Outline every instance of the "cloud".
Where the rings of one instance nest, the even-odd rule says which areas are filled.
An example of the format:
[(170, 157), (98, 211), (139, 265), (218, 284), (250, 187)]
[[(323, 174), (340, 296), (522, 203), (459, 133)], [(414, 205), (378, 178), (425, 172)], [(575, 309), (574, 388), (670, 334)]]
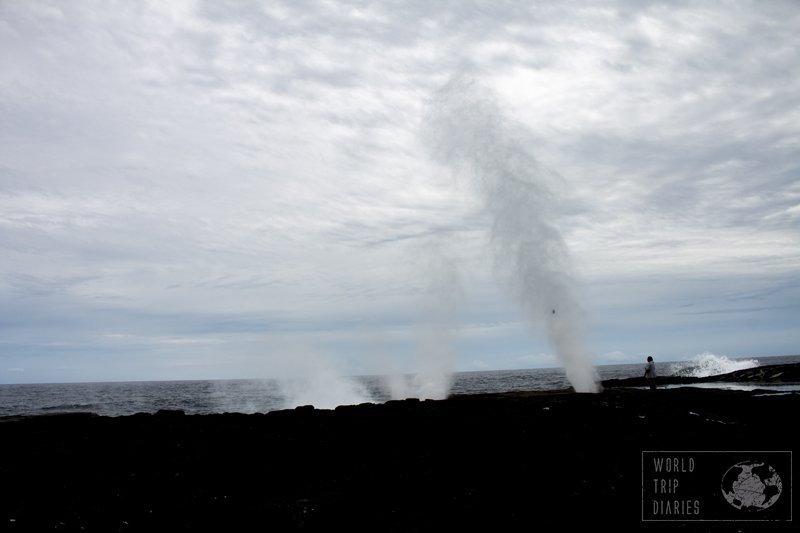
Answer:
[[(713, 350), (738, 353), (712, 344), (738, 341), (766, 354), (790, 349), (797, 336), (784, 316), (797, 313), (795, 296), (800, 264), (798, 163), (800, 79), (796, 33), (800, 12), (792, 2), (741, 3), (731, 6), (629, 2), (550, 4), (508, 3), (488, 8), (479, 3), (235, 2), (104, 3), (0, 2), (0, 252), (0, 318), (6, 367), (26, 367), (26, 379), (59, 379), (56, 367), (98, 368), (116, 376), (125, 373), (114, 354), (83, 356), (110, 347), (97, 340), (116, 333), (154, 339), (224, 339), (225, 343), (160, 342), (162, 361), (181, 361), (179, 377), (205, 376), (224, 361), (252, 361), (276, 335), (318, 335), (333, 357), (350, 360), (359, 335), (352, 325), (366, 317), (390, 338), (412, 330), (426, 285), (424, 243), (441, 238), (454, 243), (467, 288), (462, 358), (501, 367), (540, 349), (538, 332), (478, 335), (483, 323), (517, 323), (521, 318), (485, 259), (487, 228), (472, 198), (431, 161), (418, 133), (431, 95), (454, 71), (465, 70), (493, 89), (540, 162), (559, 179), (567, 199), (554, 218), (563, 231), (584, 284), (597, 352), (640, 353), (649, 342), (665, 342), (676, 355)], [(736, 320), (699, 331), (688, 318), (722, 316), (714, 311), (735, 310)], [(163, 367), (146, 358), (139, 366), (123, 368), (146, 378), (160, 376)], [(760, 347), (745, 339), (749, 324), (772, 324)], [(727, 300), (735, 287), (760, 297), (756, 306)], [(344, 348), (333, 339), (333, 330), (354, 339)], [(199, 345), (194, 368), (185, 348)], [(27, 364), (46, 353), (51, 366)], [(397, 352), (409, 347), (411, 334), (404, 333)]]

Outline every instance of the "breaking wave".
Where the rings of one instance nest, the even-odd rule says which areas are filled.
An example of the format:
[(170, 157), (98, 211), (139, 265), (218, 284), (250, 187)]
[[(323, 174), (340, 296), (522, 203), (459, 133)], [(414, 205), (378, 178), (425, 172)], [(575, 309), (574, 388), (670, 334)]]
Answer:
[(759, 366), (759, 362), (755, 359), (733, 360), (724, 355), (717, 355), (707, 352), (695, 356), (692, 360), (672, 363), (670, 367), (670, 374), (678, 376), (693, 377), (705, 377), (729, 373), (734, 371), (752, 368)]

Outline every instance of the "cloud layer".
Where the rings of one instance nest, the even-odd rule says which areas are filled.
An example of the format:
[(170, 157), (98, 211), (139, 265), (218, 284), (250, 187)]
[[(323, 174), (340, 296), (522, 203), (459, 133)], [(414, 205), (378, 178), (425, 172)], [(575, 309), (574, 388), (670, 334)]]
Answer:
[(497, 91), (498, 101), (561, 187), (565, 201), (553, 216), (574, 258), (590, 325), (590, 346), (602, 360), (639, 360), (644, 350), (669, 360), (709, 351), (754, 356), (797, 352), (800, 285), (800, 120), (799, 7), (793, 2), (664, 5), (639, 2), (540, 3), (424, 2), (71, 2), (22, 1), (0, 3), (0, 353), (0, 382), (270, 376), (293, 370), (287, 359), (307, 344), (329, 355), (344, 372), (380, 372), (386, 360), (410, 371), (430, 275), (425, 250), (444, 241), (461, 267), (466, 293), (457, 342), (459, 369), (553, 364), (542, 334), (529, 330), (486, 257), (487, 227), (474, 198), (430, 158), (420, 131), (430, 97), (456, 72), (465, 72)]

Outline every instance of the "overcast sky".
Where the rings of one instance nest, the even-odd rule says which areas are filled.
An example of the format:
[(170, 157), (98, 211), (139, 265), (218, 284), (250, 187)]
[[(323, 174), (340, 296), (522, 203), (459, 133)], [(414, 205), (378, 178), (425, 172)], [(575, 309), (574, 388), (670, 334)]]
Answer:
[(458, 371), (557, 365), (542, 330), (531, 326), (488, 251), (489, 227), (474, 197), (433, 159), (421, 131), (432, 97), (453, 76), (465, 73), (492, 92), (531, 153), (560, 181), (557, 225), (570, 250), (592, 351), (598, 363), (685, 359), (706, 351), (735, 357), (800, 353), (800, 3), (787, 2), (464, 2), (162, 1), (144, 2), (0, 0), (0, 383), (18, 382), (263, 377), (291, 374), (306, 365), (327, 364), (346, 374), (414, 371), (442, 263), (459, 283), (454, 338)]

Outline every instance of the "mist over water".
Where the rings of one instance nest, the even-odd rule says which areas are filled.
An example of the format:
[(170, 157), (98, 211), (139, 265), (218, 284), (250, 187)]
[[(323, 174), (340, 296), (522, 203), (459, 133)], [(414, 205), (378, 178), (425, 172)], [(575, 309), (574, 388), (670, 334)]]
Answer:
[(283, 360), (282, 372), (284, 377), (274, 380), (275, 385), (283, 398), (283, 408), (292, 408), (304, 405), (312, 405), (318, 408), (334, 408), (339, 405), (350, 405), (373, 401), (373, 397), (363, 384), (351, 376), (347, 376), (336, 359), (310, 345), (298, 343), (286, 347), (286, 353), (292, 355)]
[(457, 76), (436, 93), (430, 105), (426, 133), (435, 159), (452, 169), (460, 185), (464, 185), (476, 195), (490, 222), (491, 245), (496, 268), (511, 278), (514, 291), (533, 326), (543, 327), (572, 385), (577, 392), (596, 392), (598, 388), (592, 356), (585, 343), (582, 311), (575, 295), (569, 251), (555, 222), (558, 196), (557, 177), (542, 168), (519, 135), (519, 126), (505, 116), (494, 93), (466, 76)]

